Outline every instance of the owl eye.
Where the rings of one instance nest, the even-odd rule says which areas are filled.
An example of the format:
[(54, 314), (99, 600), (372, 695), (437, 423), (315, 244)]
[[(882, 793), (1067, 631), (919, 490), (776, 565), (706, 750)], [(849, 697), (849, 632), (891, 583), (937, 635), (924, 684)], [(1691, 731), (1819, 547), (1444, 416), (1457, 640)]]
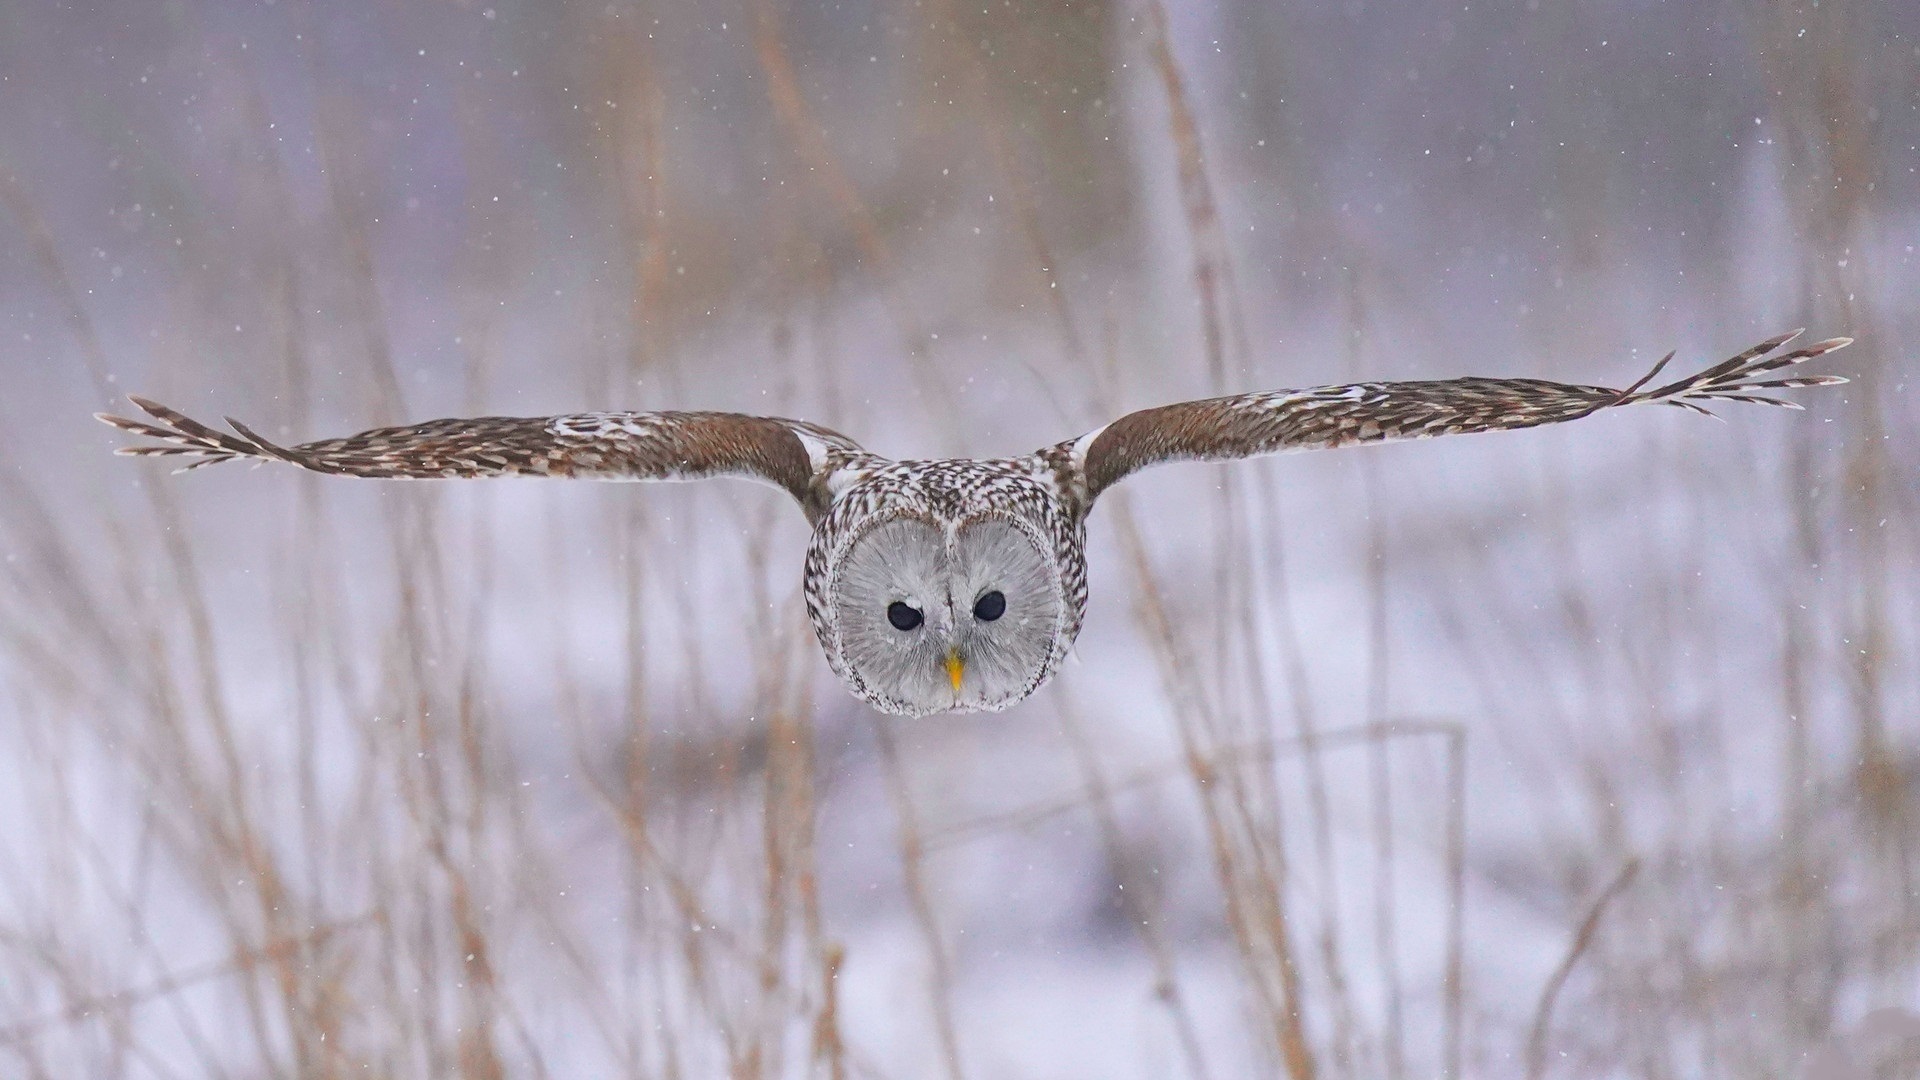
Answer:
[(897, 630), (904, 632), (910, 631), (922, 624), (924, 617), (922, 612), (900, 601), (895, 601), (888, 606), (887, 613), (888, 621)]
[(978, 599), (973, 610), (974, 618), (984, 622), (996, 621), (1005, 613), (1006, 599), (1000, 591), (996, 590), (985, 594)]

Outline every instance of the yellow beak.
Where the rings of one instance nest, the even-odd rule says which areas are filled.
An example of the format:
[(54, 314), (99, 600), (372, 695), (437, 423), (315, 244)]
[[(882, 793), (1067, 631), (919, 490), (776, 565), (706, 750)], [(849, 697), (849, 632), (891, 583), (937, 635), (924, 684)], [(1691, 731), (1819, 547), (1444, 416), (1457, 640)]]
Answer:
[(946, 660), (946, 668), (953, 690), (956, 695), (960, 693), (964, 669), (964, 663), (959, 654), (957, 649), (949, 649)]

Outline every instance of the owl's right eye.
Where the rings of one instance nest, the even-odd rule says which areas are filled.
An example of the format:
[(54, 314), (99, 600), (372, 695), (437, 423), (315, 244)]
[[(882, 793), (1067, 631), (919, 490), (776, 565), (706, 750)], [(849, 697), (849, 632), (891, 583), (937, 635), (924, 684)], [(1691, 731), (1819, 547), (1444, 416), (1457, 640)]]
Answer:
[(921, 625), (924, 620), (923, 613), (903, 602), (895, 601), (888, 606), (887, 615), (890, 624), (897, 630), (904, 632), (910, 631)]

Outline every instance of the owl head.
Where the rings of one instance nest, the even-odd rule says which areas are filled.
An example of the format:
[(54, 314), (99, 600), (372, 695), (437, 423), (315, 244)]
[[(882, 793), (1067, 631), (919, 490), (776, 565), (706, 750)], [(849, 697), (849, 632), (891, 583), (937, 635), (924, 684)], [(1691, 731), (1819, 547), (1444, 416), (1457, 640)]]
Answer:
[(1046, 680), (1064, 652), (1068, 591), (1043, 529), (1023, 517), (995, 511), (948, 519), (920, 508), (879, 512), (849, 528), (829, 557), (823, 618), (816, 625), (830, 661), (860, 697), (885, 713), (916, 716), (946, 711), (998, 711), (1019, 702)]

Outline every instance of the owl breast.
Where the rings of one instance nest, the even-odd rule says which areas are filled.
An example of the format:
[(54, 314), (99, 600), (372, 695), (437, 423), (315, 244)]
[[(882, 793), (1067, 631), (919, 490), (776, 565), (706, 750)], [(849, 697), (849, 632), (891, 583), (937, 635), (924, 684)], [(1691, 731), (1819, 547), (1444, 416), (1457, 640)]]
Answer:
[(964, 460), (889, 463), (842, 492), (816, 526), (807, 556), (804, 582), (810, 618), (831, 667), (854, 694), (884, 712), (915, 716), (947, 711), (998, 711), (1025, 699), (1051, 677), (1079, 632), (1085, 609), (1084, 525), (1043, 465), (1032, 459)]

